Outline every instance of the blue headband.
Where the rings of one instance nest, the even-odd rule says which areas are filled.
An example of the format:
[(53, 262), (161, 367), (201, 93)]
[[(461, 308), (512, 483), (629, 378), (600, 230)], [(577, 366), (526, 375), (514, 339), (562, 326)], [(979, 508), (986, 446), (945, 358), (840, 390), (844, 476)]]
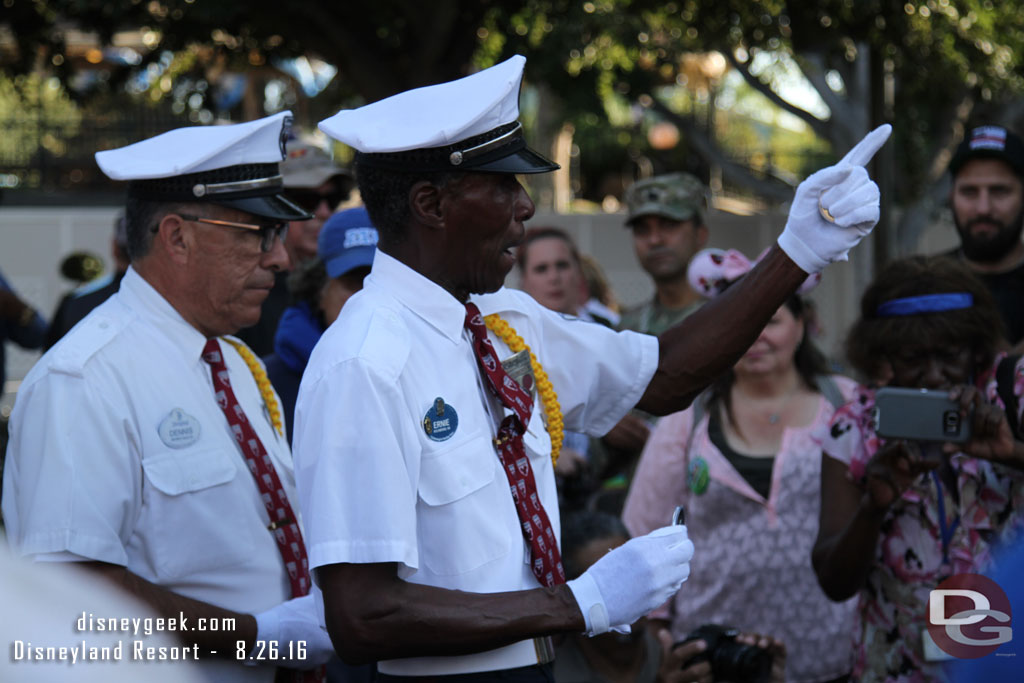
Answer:
[(884, 302), (877, 307), (876, 314), (880, 317), (890, 317), (939, 312), (969, 308), (973, 306), (973, 294), (959, 292), (955, 293), (929, 294), (895, 299)]

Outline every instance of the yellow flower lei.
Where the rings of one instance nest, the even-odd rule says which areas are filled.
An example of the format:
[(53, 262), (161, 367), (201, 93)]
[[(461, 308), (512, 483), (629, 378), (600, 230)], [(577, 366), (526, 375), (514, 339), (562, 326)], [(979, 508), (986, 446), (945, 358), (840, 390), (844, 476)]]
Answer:
[(265, 370), (252, 352), (245, 344), (225, 337), (220, 338), (235, 348), (248, 367), (256, 382), (263, 400), (266, 406), (273, 426), (280, 436), (284, 436), (281, 414), (273, 389)]
[(563, 418), (557, 396), (546, 373), (534, 354), (513, 328), (495, 313), (484, 318), (487, 328), (496, 334), (510, 349), (513, 353), (517, 353), (525, 349), (529, 354), (534, 377), (544, 410), (546, 418), (546, 428), (549, 434), (552, 448), (551, 453), (552, 464), (556, 466), (564, 439), (563, 424)]

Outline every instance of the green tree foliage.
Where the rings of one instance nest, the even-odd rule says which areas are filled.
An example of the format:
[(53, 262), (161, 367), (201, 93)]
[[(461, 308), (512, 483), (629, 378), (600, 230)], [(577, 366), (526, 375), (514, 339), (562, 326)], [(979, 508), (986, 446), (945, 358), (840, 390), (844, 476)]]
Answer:
[[(245, 3), (208, 0), (134, 0), (117, 4), (102, 0), (6, 0), (4, 4), (17, 44), (15, 69), (49, 65), (61, 79), (70, 79), (69, 63), (59, 61), (70, 26), (97, 32), (105, 42), (119, 29), (145, 27), (154, 40), (144, 62), (107, 81), (111, 88), (168, 52), (196, 54), (188, 69), (205, 76), (226, 69), (258, 68), (276, 57), (314, 55), (339, 67), (338, 84), (318, 98), (325, 111), (352, 101), (372, 101), (403, 89), (458, 76), (519, 51), (530, 59), (527, 77), (540, 94), (531, 114), (551, 138), (564, 120), (572, 123), (584, 163), (623, 173), (623, 158), (697, 170), (720, 167), (726, 179), (769, 198), (784, 199), (791, 191), (785, 179), (807, 167), (780, 154), (758, 173), (756, 160), (765, 151), (749, 147), (765, 143), (830, 151), (837, 157), (875, 124), (890, 120), (897, 131), (885, 157), (892, 179), (886, 192), (906, 208), (901, 235), (907, 245), (940, 203), (942, 171), (965, 126), (983, 120), (1013, 125), (1022, 117), (1024, 15), (1016, 3), (991, 0), (557, 0), (434, 0), (428, 3), (388, 0), (341, 2), (251, 0)], [(746, 98), (758, 97), (804, 122), (815, 137), (764, 135), (761, 122), (716, 108), (723, 82), (719, 75), (703, 73), (698, 55), (718, 51), (747, 82)], [(794, 63), (828, 109), (820, 115), (782, 97)], [(649, 127), (663, 118), (682, 131), (681, 152), (651, 150), (645, 138)]]

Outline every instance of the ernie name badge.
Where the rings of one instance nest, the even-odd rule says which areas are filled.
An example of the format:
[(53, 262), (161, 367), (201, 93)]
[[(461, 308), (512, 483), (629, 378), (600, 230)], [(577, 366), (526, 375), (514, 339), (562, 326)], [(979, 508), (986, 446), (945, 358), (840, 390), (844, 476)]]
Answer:
[(453, 436), (458, 426), (458, 415), (454, 407), (446, 403), (442, 397), (437, 397), (423, 419), (423, 427), (425, 432), (430, 439), (436, 441), (445, 441)]
[(502, 366), (506, 373), (531, 395), (531, 398), (535, 398), (536, 386), (529, 351), (524, 349), (501, 361)]

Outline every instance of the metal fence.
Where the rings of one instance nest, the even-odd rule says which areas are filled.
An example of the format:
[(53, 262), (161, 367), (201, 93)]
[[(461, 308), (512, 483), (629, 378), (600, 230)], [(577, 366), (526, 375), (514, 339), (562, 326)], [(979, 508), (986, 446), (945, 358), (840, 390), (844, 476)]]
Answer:
[(106, 177), (95, 164), (94, 153), (98, 150), (119, 147), (190, 123), (187, 116), (175, 114), (164, 108), (136, 105), (129, 107), (116, 107), (111, 105), (110, 109), (93, 115), (54, 117), (43, 110), (22, 112), (3, 121), (0, 146), (0, 182), (4, 204), (39, 204), (40, 197), (53, 193), (74, 203), (93, 203), (88, 197), (123, 192), (123, 188)]

